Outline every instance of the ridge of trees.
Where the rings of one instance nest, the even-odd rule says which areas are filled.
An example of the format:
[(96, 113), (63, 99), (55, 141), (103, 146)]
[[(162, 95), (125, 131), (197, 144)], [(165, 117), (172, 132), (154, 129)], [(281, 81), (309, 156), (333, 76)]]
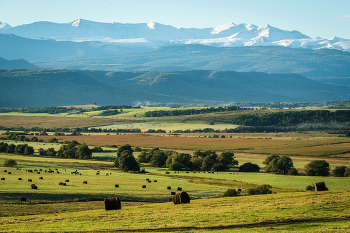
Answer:
[(163, 110), (149, 111), (144, 113), (144, 117), (155, 117), (172, 116), (189, 115), (193, 115), (202, 114), (219, 112), (234, 111), (246, 109), (247, 108), (242, 108), (235, 106), (230, 106), (228, 107), (212, 107), (200, 109), (187, 109), (171, 110), (169, 111)]

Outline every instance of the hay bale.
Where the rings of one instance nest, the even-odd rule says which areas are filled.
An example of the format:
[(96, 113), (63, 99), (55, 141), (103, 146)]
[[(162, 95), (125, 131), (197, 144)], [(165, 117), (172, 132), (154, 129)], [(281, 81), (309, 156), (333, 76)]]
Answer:
[(40, 174), (40, 172), (37, 172), (37, 174)]
[(33, 189), (37, 189), (37, 186), (34, 186)]
[(65, 182), (69, 182), (69, 180), (65, 180)]
[(1, 180), (5, 180), (5, 178), (1, 178)]
[(151, 183), (153, 181), (149, 180), (148, 179), (148, 183)]
[(170, 172), (166, 172), (165, 174), (170, 174)]
[(83, 184), (87, 184), (87, 181), (83, 181)]
[(63, 186), (66, 186), (66, 183), (62, 183)]
[(152, 181), (155, 182), (157, 182), (157, 180)]
[(182, 193), (178, 193), (173, 196), (173, 203), (175, 204), (190, 203), (190, 199), (189, 195), (185, 192), (180, 192)]
[(11, 172), (8, 172), (8, 174), (11, 174)]
[(59, 185), (63, 185), (63, 182), (59, 182)]
[(166, 188), (169, 190), (171, 190), (171, 187), (169, 186)]
[(315, 188), (315, 191), (328, 191), (328, 188), (326, 186), (324, 181), (320, 182), (314, 184)]
[(38, 178), (42, 180), (43, 178), (44, 177), (40, 177)]
[(22, 180), (22, 178), (18, 178), (18, 180)]
[(22, 202), (26, 202), (26, 198), (25, 197), (21, 197), (20, 201)]
[(175, 195), (177, 193), (175, 192), (171, 192), (171, 195)]
[(28, 179), (28, 182), (32, 182), (32, 179)]
[(7, 171), (8, 170), (4, 170), (5, 174)]
[(142, 188), (146, 188), (146, 185), (143, 185)]
[(105, 206), (105, 210), (114, 210), (121, 209), (121, 203), (119, 197), (114, 197), (116, 198), (105, 198), (104, 201)]
[(119, 184), (115, 184), (115, 187), (118, 188), (119, 186)]
[(183, 188), (179, 187), (178, 186), (177, 191), (182, 191), (182, 189)]

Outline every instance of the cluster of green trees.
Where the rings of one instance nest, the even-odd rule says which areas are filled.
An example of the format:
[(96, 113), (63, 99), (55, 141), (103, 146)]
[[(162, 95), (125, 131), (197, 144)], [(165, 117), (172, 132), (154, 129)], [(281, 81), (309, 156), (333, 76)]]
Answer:
[(147, 133), (166, 133), (166, 131), (161, 129), (153, 130), (155, 129), (150, 129), (145, 132)]
[(86, 159), (90, 159), (92, 156), (92, 151), (85, 143), (81, 144), (80, 144), (75, 141), (73, 141), (68, 144), (62, 145), (58, 151), (57, 152), (56, 156), (62, 158), (71, 158)]
[(17, 166), (17, 162), (16, 161), (12, 159), (8, 159), (7, 161), (6, 159), (3, 165), (5, 167), (12, 167)]
[(296, 169), (294, 167), (293, 162), (291, 158), (287, 156), (281, 156), (273, 154), (269, 156), (265, 158), (265, 159), (263, 162), (264, 165), (266, 165), (265, 170), (270, 173), (276, 173), (286, 175), (298, 175), (298, 173)]
[(92, 110), (95, 111), (105, 110), (116, 109), (131, 109), (142, 108), (139, 106), (123, 105), (108, 105), (106, 106), (92, 107)]
[(145, 117), (157, 117), (170, 116), (189, 115), (193, 115), (210, 113), (219, 112), (233, 111), (245, 109), (246, 108), (242, 108), (235, 106), (230, 106), (228, 107), (214, 107), (199, 109), (185, 109), (166, 111), (162, 110), (154, 111), (149, 111), (144, 114)]
[(340, 100), (338, 101), (334, 101), (314, 102), (304, 102), (290, 103), (282, 102), (284, 103), (279, 102), (267, 103), (247, 102), (242, 102), (234, 103), (238, 106), (241, 107), (251, 107), (272, 108), (276, 108), (280, 109), (291, 108), (298, 108), (315, 107), (333, 109), (349, 109), (350, 107), (350, 100)]
[(104, 111), (103, 111), (99, 114), (97, 115), (100, 116), (107, 116), (116, 115), (120, 112), (116, 109), (109, 109)]
[(334, 111), (324, 110), (305, 110), (303, 111), (292, 111), (272, 113), (260, 115), (255, 115), (249, 114), (241, 115), (231, 119), (231, 123), (240, 125), (249, 126), (274, 126), (272, 125), (283, 126), (294, 125), (306, 123), (316, 123), (339, 122), (350, 122), (350, 110), (338, 110)]
[(144, 150), (140, 153), (137, 159), (138, 163), (150, 163), (154, 166), (159, 167), (169, 167), (170, 170), (177, 171), (187, 171), (191, 170), (204, 171), (223, 171), (233, 166), (238, 165), (238, 161), (234, 160), (234, 154), (231, 152), (224, 152), (219, 155), (214, 151), (206, 150), (208, 151), (199, 151), (194, 152), (193, 157), (189, 154), (170, 151), (163, 151), (158, 148), (154, 148), (147, 152)]
[(3, 143), (5, 142), (0, 142), (0, 152), (8, 153), (13, 154), (13, 153), (15, 154), (26, 155), (30, 155), (34, 154), (34, 148), (25, 144), (16, 144), (18, 145)]

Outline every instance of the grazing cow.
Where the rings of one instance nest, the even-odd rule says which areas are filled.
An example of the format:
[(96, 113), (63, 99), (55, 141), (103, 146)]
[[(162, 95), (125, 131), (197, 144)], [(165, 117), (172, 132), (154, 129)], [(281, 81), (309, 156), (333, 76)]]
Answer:
[(21, 197), (20, 201), (22, 204), (22, 202), (26, 203), (26, 198), (25, 197)]

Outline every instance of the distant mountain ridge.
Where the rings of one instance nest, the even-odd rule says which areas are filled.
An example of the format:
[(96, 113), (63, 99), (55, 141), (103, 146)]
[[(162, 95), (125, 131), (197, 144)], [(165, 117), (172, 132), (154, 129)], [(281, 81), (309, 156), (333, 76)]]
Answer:
[(65, 106), (97, 103), (101, 105), (145, 105), (149, 102), (158, 103), (172, 103), (187, 104), (210, 105), (222, 103), (247, 102), (318, 102), (336, 100), (346, 100), (350, 98), (350, 87), (346, 86), (326, 85), (306, 78), (297, 74), (271, 74), (256, 72), (217, 71), (203, 70), (171, 71), (162, 72), (154, 71), (120, 72), (77, 70), (14, 69), (8, 70), (0, 69), (0, 107), (26, 107)]
[(136, 46), (146, 48), (153, 48), (178, 44), (200, 44), (221, 47), (263, 46), (281, 46), (295, 48), (303, 48), (312, 49), (329, 48), (350, 51), (350, 40), (336, 37), (328, 39), (316, 38), (312, 38), (297, 31), (288, 31), (279, 29), (269, 25), (259, 26), (248, 24), (236, 24), (230, 23), (210, 28), (196, 29), (198, 28), (176, 28), (172, 26), (152, 22), (135, 24), (109, 23), (103, 23), (80, 19), (65, 23), (56, 23), (43, 21), (12, 27), (5, 23), (0, 24), (0, 34), (12, 34), (26, 38), (37, 39), (50, 39), (58, 41), (73, 41), (77, 42), (90, 41), (95, 41), (122, 46)]

